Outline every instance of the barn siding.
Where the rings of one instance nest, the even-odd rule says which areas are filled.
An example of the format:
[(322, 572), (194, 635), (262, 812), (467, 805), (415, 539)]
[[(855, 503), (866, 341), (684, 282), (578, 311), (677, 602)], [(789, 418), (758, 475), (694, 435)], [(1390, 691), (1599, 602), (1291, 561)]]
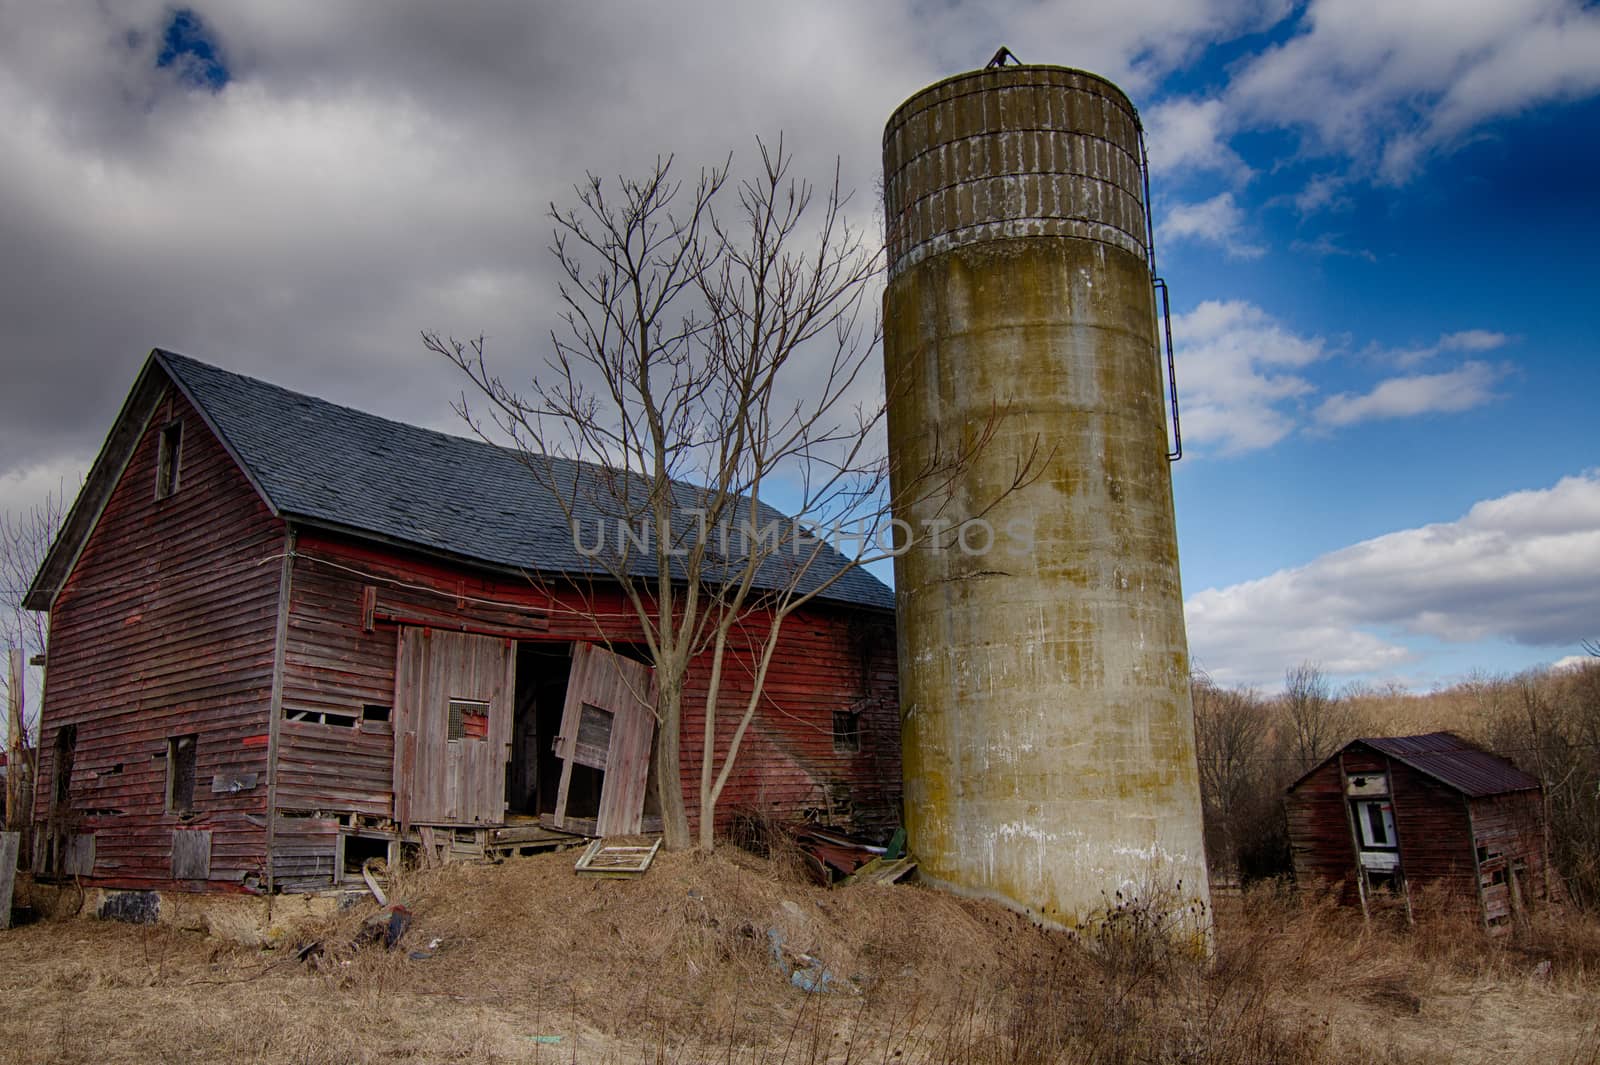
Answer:
[(1342, 884), (1341, 901), (1350, 905), (1358, 901), (1357, 860), (1349, 823), (1339, 759), (1333, 758), (1313, 771), (1294, 786), (1286, 800), (1287, 821), (1296, 880), (1302, 885), (1325, 884)]
[(1469, 799), (1472, 833), (1480, 860), (1477, 872), (1484, 918), (1492, 924), (1512, 915), (1513, 905), (1510, 878), (1515, 872), (1524, 904), (1549, 897), (1542, 825), (1542, 803), (1538, 791), (1522, 791)]
[[(235, 882), (262, 871), (265, 862), (266, 746), (279, 566), (269, 562), (283, 547), (283, 529), (191, 406), (170, 387), (146, 428), (52, 608), (50, 653), (43, 705), (38, 814), (45, 818), (54, 789), (55, 742), (63, 726), (76, 725), (77, 739), (64, 831), (95, 834), (93, 877), (103, 883), (139, 886), (171, 881), (175, 829), (211, 831), (210, 879)], [(194, 813), (186, 818), (166, 811), (167, 740), (183, 734), (197, 734)], [(177, 491), (163, 501), (154, 498), (160, 432), (172, 418), (183, 422)]]
[[(393, 813), (392, 766), (394, 745), (392, 727), (361, 721), (365, 704), (392, 707), (397, 644), (394, 626), (376, 626), (372, 632), (363, 631), (363, 583), (316, 562), (317, 540), (312, 533), (301, 534), (292, 568), (281, 705), (285, 720), (279, 724), (277, 808), (294, 811), (338, 811), (387, 818)], [(353, 727), (289, 720), (300, 712), (348, 714), (355, 723)]]
[(1389, 767), (1391, 793), (1399, 843), (1401, 868), (1410, 889), (1429, 884), (1433, 889), (1468, 898), (1475, 897), (1475, 875), (1472, 844), (1465, 803), (1460, 792), (1392, 758)]
[[(286, 716), (300, 710), (360, 715), (363, 703), (393, 706), (398, 618), (507, 635), (530, 641), (596, 640), (600, 634), (620, 643), (639, 642), (639, 627), (627, 603), (616, 589), (568, 589), (553, 595), (528, 581), (476, 573), (442, 562), (313, 530), (302, 530), (294, 559), (282, 703)], [(900, 795), (899, 730), (892, 621), (887, 617), (821, 605), (786, 621), (769, 675), (762, 709), (748, 733), (717, 812), (723, 825), (738, 809), (756, 809), (782, 817), (818, 810), (855, 829), (880, 831), (898, 822)], [(280, 723), (278, 809), (297, 813), (356, 814), (385, 818), (393, 816), (393, 733), (285, 720)], [(710, 656), (702, 656), (692, 666), (684, 707), (683, 784), (692, 824), (697, 811), (704, 699), (710, 676)], [(722, 757), (749, 688), (761, 626), (753, 623), (743, 645), (732, 649), (725, 664), (718, 753)], [(834, 711), (860, 713), (858, 752), (835, 750)], [(324, 826), (293, 834), (294, 857), (301, 868), (308, 847), (333, 846)], [(370, 631), (365, 624), (370, 586), (377, 610)]]

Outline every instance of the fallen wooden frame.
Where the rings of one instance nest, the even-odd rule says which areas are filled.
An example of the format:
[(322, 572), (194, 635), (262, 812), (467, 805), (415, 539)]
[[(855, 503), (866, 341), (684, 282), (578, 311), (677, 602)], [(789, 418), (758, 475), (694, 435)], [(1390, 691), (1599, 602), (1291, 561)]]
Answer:
[(588, 846), (575, 865), (575, 872), (581, 876), (620, 878), (635, 878), (643, 875), (650, 866), (661, 845), (660, 838), (649, 845), (630, 845), (606, 844), (605, 839), (595, 839)]

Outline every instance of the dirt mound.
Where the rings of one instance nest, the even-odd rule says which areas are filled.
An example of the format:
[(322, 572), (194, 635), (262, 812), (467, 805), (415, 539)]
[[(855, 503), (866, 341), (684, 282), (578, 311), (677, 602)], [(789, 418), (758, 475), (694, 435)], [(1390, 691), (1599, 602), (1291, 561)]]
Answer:
[[(539, 998), (554, 1012), (591, 1014), (598, 1026), (618, 1036), (648, 1028), (680, 1036), (736, 1031), (793, 1009), (805, 995), (801, 988), (822, 987), (828, 998), (906, 1012), (946, 1007), (973, 987), (1000, 988), (1064, 947), (1065, 937), (1042, 931), (1017, 914), (908, 885), (821, 889), (779, 865), (726, 846), (713, 854), (660, 854), (646, 876), (629, 881), (575, 877), (570, 854), (546, 855), (494, 867), (460, 866), (409, 877), (397, 889), (416, 918), (405, 945), (420, 950), (437, 941), (430, 958), (410, 965), (417, 978), (439, 986), (470, 985), (485, 998)], [(342, 941), (342, 927), (326, 933)]]

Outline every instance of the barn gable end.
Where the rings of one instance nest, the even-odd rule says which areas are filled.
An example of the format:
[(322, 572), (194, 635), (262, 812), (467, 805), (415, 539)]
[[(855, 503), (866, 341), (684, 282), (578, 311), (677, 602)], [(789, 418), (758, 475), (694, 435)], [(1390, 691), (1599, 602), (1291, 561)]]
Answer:
[(193, 882), (192, 831), (207, 831), (206, 879), (218, 885), (240, 885), (264, 866), (267, 797), (267, 724), (272, 682), (275, 624), (283, 529), (193, 406), (169, 383), (147, 380), (146, 404), (126, 409), (113, 437), (129, 443), (103, 453), (90, 479), (104, 484), (101, 504), (53, 599), (36, 814), (44, 823), (35, 866), (130, 883)]

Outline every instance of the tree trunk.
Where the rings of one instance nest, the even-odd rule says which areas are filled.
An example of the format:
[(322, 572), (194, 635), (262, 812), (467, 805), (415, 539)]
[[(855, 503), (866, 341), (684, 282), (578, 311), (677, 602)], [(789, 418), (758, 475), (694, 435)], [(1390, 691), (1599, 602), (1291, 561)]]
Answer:
[(663, 825), (663, 846), (670, 851), (687, 850), (691, 841), (682, 786), (680, 764), (682, 681), (669, 678), (663, 679), (658, 675), (657, 699), (660, 717), (655, 759), (658, 797)]

